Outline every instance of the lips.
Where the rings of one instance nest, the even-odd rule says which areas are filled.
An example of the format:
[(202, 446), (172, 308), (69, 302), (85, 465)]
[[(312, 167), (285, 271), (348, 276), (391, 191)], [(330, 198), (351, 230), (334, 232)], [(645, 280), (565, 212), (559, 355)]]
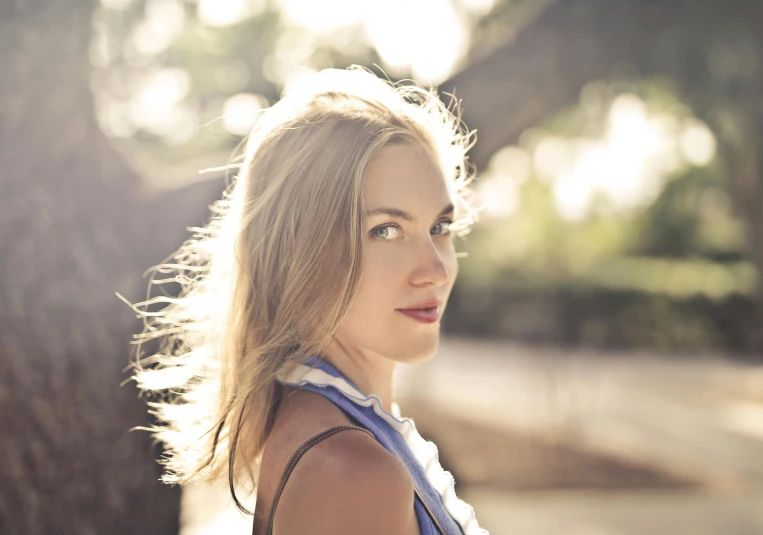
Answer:
[(398, 309), (396, 310), (413, 319), (423, 323), (435, 323), (438, 319), (440, 312), (440, 307), (437, 305), (428, 308), (412, 309)]
[(441, 302), (437, 299), (432, 299), (427, 301), (416, 304), (399, 310), (405, 310), (424, 309), (428, 308), (437, 307)]

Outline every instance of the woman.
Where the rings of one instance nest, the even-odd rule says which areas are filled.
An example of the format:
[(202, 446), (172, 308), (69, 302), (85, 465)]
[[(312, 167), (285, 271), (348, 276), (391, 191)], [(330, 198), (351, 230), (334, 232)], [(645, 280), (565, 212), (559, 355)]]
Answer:
[(465, 154), (470, 136), (434, 93), (414, 86), (395, 86), (356, 66), (346, 70), (328, 69), (299, 79), (288, 87), (281, 100), (262, 115), (249, 136), (239, 174), (213, 208), (217, 215), (180, 248), (172, 261), (156, 268), (180, 272), (175, 279), (185, 286), (178, 298), (158, 297), (143, 303), (168, 302), (160, 312), (138, 312), (149, 320), (140, 340), (164, 337), (161, 350), (136, 365), (135, 379), (141, 389), (162, 395), (150, 403), (162, 425), (150, 429), (166, 447), (164, 483), (211, 481), (227, 475), (234, 502), (246, 513), (234, 490), (243, 485), (257, 496), (252, 530), (256, 534), (482, 534), (470, 506), (455, 496), (453, 477), (439, 465), (436, 445), (421, 438), (412, 420), (401, 417), (393, 398), (393, 373), (397, 363), (421, 362), (432, 357), (438, 348), (440, 321), (459, 267), (452, 237), (467, 234), (475, 213), (468, 200)]

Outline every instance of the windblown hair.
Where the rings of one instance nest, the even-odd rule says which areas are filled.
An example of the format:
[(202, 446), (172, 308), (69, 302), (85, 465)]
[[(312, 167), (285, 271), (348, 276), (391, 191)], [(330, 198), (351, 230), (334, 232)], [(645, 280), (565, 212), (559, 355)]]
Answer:
[(134, 379), (141, 390), (155, 400), (147, 402), (159, 423), (145, 429), (165, 445), (163, 482), (171, 484), (216, 480), (227, 475), (233, 499), (241, 511), (251, 514), (238, 500), (235, 489), (242, 481), (256, 488), (261, 455), (284, 391), (275, 377), (323, 350), (332, 339), (358, 288), (366, 222), (363, 183), (366, 167), (377, 152), (388, 144), (409, 143), (422, 145), (440, 166), (457, 209), (451, 231), (459, 237), (468, 233), (476, 217), (467, 186), (473, 180), (465, 159), (472, 137), (457, 115), (440, 101), (434, 89), (389, 83), (358, 65), (345, 70), (328, 69), (301, 77), (287, 87), (281, 100), (262, 114), (245, 142), (237, 173), (211, 208), (214, 213), (206, 227), (187, 227), (195, 233), (169, 258), (151, 270), (177, 273), (176, 277), (150, 283), (180, 282), (179, 297), (158, 296), (135, 305), (167, 304), (156, 313), (132, 307), (144, 320), (144, 332), (134, 335), (138, 344), (159, 338), (159, 351), (133, 363)]

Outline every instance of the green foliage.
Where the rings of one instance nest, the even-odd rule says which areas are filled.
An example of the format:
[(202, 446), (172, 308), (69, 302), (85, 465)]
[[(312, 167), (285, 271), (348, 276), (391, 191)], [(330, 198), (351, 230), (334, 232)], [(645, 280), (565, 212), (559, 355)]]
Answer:
[(639, 218), (641, 240), (634, 249), (633, 253), (662, 257), (700, 257), (714, 259), (738, 260), (744, 257), (746, 249), (741, 223), (734, 215), (729, 197), (722, 183), (717, 168), (689, 168), (686, 172), (670, 180), (660, 196)]
[[(601, 290), (625, 290), (682, 297), (704, 295), (715, 300), (732, 294), (748, 294), (754, 290), (757, 278), (747, 258), (743, 228), (729, 200), (719, 166), (713, 159), (705, 166), (693, 165), (677, 146), (686, 128), (696, 128), (686, 106), (679, 101), (670, 82), (662, 78), (627, 83), (599, 81), (588, 84), (582, 93), (580, 103), (554, 116), (542, 127), (528, 132), (519, 142), (535, 161), (530, 178), (516, 185), (517, 207), (509, 216), (489, 218), (475, 228), (467, 245), (468, 260), (462, 261), (461, 276), (466, 287), (474, 287)], [(589, 143), (612, 133), (612, 106), (619, 102), (630, 106), (624, 110), (632, 114), (640, 110), (635, 99), (643, 99), (645, 118), (675, 137), (675, 145), (655, 154), (658, 190), (643, 203), (616, 204), (604, 188), (593, 193), (590, 207), (583, 217), (572, 219), (564, 216), (556, 205), (555, 176), (544, 176), (542, 159), (547, 153), (561, 159), (559, 174), (574, 163), (575, 143)], [(556, 139), (554, 152), (540, 153), (544, 139)], [(615, 182), (623, 179), (617, 174), (627, 170), (613, 165), (607, 179)], [(492, 167), (485, 172), (487, 182), (503, 172)], [(620, 100), (622, 94), (628, 95), (628, 101)], [(634, 122), (634, 129), (643, 123)]]

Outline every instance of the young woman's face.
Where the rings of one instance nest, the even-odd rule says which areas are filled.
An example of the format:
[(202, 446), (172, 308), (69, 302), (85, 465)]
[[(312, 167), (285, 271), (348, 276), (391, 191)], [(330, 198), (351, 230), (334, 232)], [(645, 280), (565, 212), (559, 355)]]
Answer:
[[(399, 362), (415, 362), (431, 358), (438, 349), (440, 321), (457, 274), (458, 265), (452, 235), (448, 227), (454, 216), (452, 201), (442, 173), (425, 149), (415, 144), (385, 146), (370, 162), (365, 179), (364, 189), (367, 211), (367, 226), (364, 230), (365, 250), (362, 262), (362, 276), (358, 292), (340, 326), (338, 339), (365, 354), (384, 357)], [(435, 300), (439, 302), (436, 319), (432, 322), (420, 321), (399, 310)]]

